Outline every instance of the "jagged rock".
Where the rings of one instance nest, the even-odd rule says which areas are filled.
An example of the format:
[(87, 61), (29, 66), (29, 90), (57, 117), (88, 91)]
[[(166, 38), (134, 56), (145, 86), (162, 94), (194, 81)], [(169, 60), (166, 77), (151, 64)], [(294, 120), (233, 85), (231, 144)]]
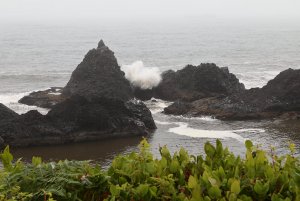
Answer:
[[(1, 122), (5, 122), (5, 121), (13, 119), (18, 117), (19, 115), (10, 109), (8, 108), (4, 105), (0, 103), (0, 124), (1, 126)], [(1, 136), (1, 132), (0, 134), (0, 148), (4, 146), (4, 140)]]
[(117, 98), (121, 100), (126, 101), (134, 97), (129, 81), (126, 80), (124, 76), (124, 72), (121, 71), (113, 52), (104, 44), (103, 40), (99, 41), (97, 49), (93, 49), (88, 52), (83, 60), (73, 72), (69, 81), (65, 87), (53, 87), (50, 89), (43, 91), (34, 92), (26, 96), (19, 100), (20, 103), (46, 108), (52, 108), (54, 105), (63, 101), (67, 98), (74, 95), (84, 96), (85, 98), (90, 99), (94, 97), (98, 97)]
[(226, 67), (220, 68), (214, 64), (207, 63), (205, 64), (201, 64), (197, 66), (188, 65), (184, 68), (175, 72), (176, 71), (171, 70), (167, 71), (162, 74), (162, 80), (158, 86), (151, 91), (150, 90), (142, 92), (140, 89), (135, 90), (135, 96), (142, 99), (148, 99), (153, 96), (153, 97), (172, 101), (178, 100), (190, 102), (196, 100), (203, 98), (221, 96), (228, 95), (241, 92), (245, 90), (245, 88), (243, 84), (239, 82), (239, 81), (234, 74), (230, 73)]
[(300, 113), (300, 70), (289, 69), (282, 72), (272, 80), (269, 81), (266, 86), (259, 88), (255, 88), (238, 93), (233, 94), (229, 96), (223, 97), (204, 98), (191, 102), (189, 110), (181, 110), (180, 106), (177, 110), (175, 103), (164, 110), (171, 114), (190, 115), (196, 116), (207, 115), (212, 115), (219, 119), (228, 120), (237, 120), (258, 119), (279, 117), (288, 118), (286, 117), (298, 118)]
[(19, 115), (12, 110), (8, 108), (4, 105), (0, 103), (0, 123), (3, 120), (14, 118), (18, 116)]
[(93, 49), (88, 52), (83, 60), (73, 72), (71, 77), (69, 81), (63, 90), (63, 95), (67, 96), (76, 95), (84, 96), (85, 98), (89, 99), (93, 97), (98, 97), (117, 98), (121, 100), (126, 101), (133, 98), (132, 90), (129, 83), (125, 78), (123, 72), (121, 71), (113, 52), (106, 46), (102, 40), (101, 40), (98, 45), (97, 49)]
[(126, 102), (119, 99), (114, 99), (102, 97), (96, 97), (89, 99), (79, 96), (73, 96), (54, 106), (47, 115), (44, 116), (36, 111), (32, 111), (14, 118), (0, 121), (0, 136), (4, 144), (8, 144), (14, 146), (29, 146), (38, 145), (61, 144), (75, 142), (88, 141), (116, 137), (126, 137), (149, 134), (156, 127), (150, 111), (142, 102), (133, 100)]
[(169, 106), (165, 108), (164, 109), (164, 113), (166, 114), (181, 115), (185, 114), (189, 112), (191, 108), (191, 103), (181, 102), (182, 101), (177, 101), (175, 102)]
[(19, 104), (20, 103), (28, 105), (35, 106), (43, 108), (51, 108), (58, 103), (59, 103), (65, 100), (67, 98), (66, 97), (62, 95), (62, 87), (51, 87), (51, 88), (44, 91), (41, 91), (33, 92), (19, 100)]

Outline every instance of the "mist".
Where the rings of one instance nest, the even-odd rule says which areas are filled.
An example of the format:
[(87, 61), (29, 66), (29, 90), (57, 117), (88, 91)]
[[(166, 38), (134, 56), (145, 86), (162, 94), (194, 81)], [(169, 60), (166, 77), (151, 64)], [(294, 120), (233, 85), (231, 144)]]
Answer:
[(132, 21), (141, 20), (174, 20), (203, 19), (208, 20), (213, 18), (224, 19), (252, 19), (256, 20), (263, 19), (275, 20), (280, 19), (284, 19), (291, 20), (300, 19), (300, 0), (228, 0), (224, 1), (216, 0), (153, 0), (87, 0), (26, 0), (0, 0), (0, 21), (4, 22), (8, 22), (12, 21), (17, 22), (23, 21), (44, 22), (61, 22), (114, 21), (119, 21), (128, 20)]

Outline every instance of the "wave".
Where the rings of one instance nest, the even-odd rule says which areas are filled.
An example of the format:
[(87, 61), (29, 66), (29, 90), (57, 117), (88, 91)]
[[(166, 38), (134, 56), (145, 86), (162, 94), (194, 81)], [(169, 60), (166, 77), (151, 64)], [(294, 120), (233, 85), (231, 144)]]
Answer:
[[(47, 109), (34, 106), (30, 106), (23, 104), (17, 102), (23, 97), (35, 91), (29, 91), (31, 92), (16, 93), (0, 94), (0, 103), (4, 104), (6, 106), (14, 111), (19, 114), (23, 114), (31, 110), (36, 110), (40, 112), (42, 114), (47, 114), (49, 110)], [(41, 89), (44, 90), (46, 89)]]
[(139, 87), (142, 89), (151, 89), (159, 84), (162, 78), (161, 77), (161, 73), (158, 67), (145, 67), (142, 61), (137, 61), (129, 65), (124, 65), (120, 68), (125, 72), (125, 75), (126, 79), (130, 81), (133, 86)]
[(265, 132), (265, 130), (261, 129), (250, 129), (230, 130), (205, 130), (188, 127), (188, 124), (184, 122), (176, 122), (175, 124), (179, 125), (177, 126), (179, 127), (170, 128), (169, 127), (168, 132), (174, 133), (180, 135), (182, 135), (195, 138), (212, 138), (217, 139), (215, 138), (221, 139), (232, 138), (238, 140), (238, 141), (243, 143), (248, 138), (245, 138), (238, 134), (238, 133), (249, 132), (256, 133)]

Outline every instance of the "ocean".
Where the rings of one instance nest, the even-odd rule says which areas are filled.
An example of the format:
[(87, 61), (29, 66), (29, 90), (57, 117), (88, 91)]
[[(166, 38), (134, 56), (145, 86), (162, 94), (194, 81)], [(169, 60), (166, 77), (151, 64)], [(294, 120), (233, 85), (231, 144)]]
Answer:
[[(30, 92), (56, 86), (64, 86), (69, 79), (72, 72), (81, 61), (88, 50), (96, 47), (99, 40), (103, 39), (107, 46), (114, 51), (120, 66), (129, 65), (136, 61), (142, 61), (146, 67), (157, 67), (161, 72), (170, 69), (176, 70), (183, 68), (186, 64), (215, 63), (221, 67), (226, 66), (245, 84), (246, 88), (261, 87), (276, 76), (279, 72), (288, 68), (300, 69), (300, 24), (287, 23), (247, 22), (232, 23), (220, 21), (210, 22), (192, 20), (175, 22), (145, 23), (138, 22), (116, 23), (56, 24), (0, 24), (0, 102), (21, 114), (31, 109), (37, 109), (44, 114), (48, 111), (44, 109), (27, 106), (17, 103), (19, 99)], [(170, 102), (160, 100), (156, 102), (146, 102), (152, 112), (158, 128), (148, 139), (152, 147), (153, 153), (158, 155), (157, 146), (167, 144), (173, 153), (182, 146), (187, 148), (189, 152), (196, 154), (203, 153), (203, 143), (208, 140), (214, 142), (217, 137), (234, 152), (242, 155), (245, 150), (243, 146), (245, 139), (250, 139), (268, 150), (272, 144), (279, 153), (287, 153), (288, 141), (296, 144), (298, 155), (300, 151), (300, 128), (299, 121), (292, 122), (268, 121), (229, 121), (225, 122), (208, 117), (191, 118), (164, 115), (159, 112)], [(32, 155), (40, 155), (47, 159), (89, 159), (109, 162), (113, 156), (122, 153), (127, 153), (137, 149), (140, 138), (131, 139), (114, 139), (100, 142), (84, 143), (60, 146), (24, 148), (12, 150), (18, 156), (30, 159)]]

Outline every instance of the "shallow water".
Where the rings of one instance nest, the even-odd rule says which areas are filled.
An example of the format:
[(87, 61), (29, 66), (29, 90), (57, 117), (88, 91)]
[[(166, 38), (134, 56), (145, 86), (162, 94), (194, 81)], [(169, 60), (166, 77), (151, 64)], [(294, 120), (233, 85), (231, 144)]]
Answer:
[[(295, 142), (298, 156), (300, 154), (299, 121), (286, 123), (270, 121), (222, 121), (214, 119), (210, 117), (202, 117), (190, 118), (179, 116), (166, 115), (160, 112), (170, 103), (159, 100), (154, 101), (149, 101), (145, 102), (152, 112), (157, 128), (152, 134), (145, 136), (150, 144), (152, 153), (159, 158), (159, 146), (167, 145), (171, 152), (179, 151), (180, 147), (184, 147), (193, 155), (204, 154), (204, 143), (207, 141), (214, 143), (216, 139), (220, 139), (224, 146), (229, 147), (231, 151), (242, 156), (245, 152), (244, 143), (246, 139), (250, 139), (256, 144), (267, 150), (271, 150), (271, 146), (276, 147), (276, 152), (279, 154), (289, 153), (288, 146), (288, 142)], [(13, 149), (15, 157), (23, 157), (23, 160), (30, 161), (33, 156), (37, 155), (41, 156), (46, 160), (74, 159), (81, 160), (93, 160), (100, 161), (103, 166), (107, 166), (111, 161), (113, 157), (119, 154), (124, 154), (139, 150), (138, 146), (143, 137), (128, 137), (130, 138), (112, 139), (95, 142), (88, 142), (64, 145), (37, 147), (23, 148)]]

